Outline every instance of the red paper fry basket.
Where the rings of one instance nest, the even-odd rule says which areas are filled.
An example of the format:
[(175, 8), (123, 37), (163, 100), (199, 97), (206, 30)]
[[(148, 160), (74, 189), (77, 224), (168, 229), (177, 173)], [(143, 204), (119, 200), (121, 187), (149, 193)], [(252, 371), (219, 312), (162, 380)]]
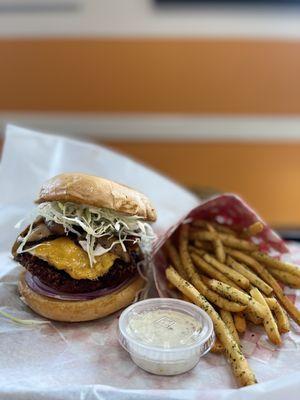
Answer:
[(271, 252), (278, 255), (285, 253), (289, 251), (285, 243), (259, 216), (255, 211), (238, 196), (233, 194), (222, 194), (211, 198), (189, 212), (189, 214), (170, 229), (164, 237), (159, 240), (159, 244), (155, 249), (155, 254), (153, 258), (153, 267), (155, 284), (158, 292), (161, 297), (177, 297), (175, 291), (169, 288), (166, 280), (165, 273), (168, 263), (162, 251), (162, 247), (166, 240), (173, 234), (183, 221), (188, 220), (196, 220), (201, 219), (218, 222), (233, 228), (237, 232), (241, 231), (257, 221), (261, 221), (264, 226), (263, 231), (255, 237), (256, 243), (260, 245), (261, 250)]

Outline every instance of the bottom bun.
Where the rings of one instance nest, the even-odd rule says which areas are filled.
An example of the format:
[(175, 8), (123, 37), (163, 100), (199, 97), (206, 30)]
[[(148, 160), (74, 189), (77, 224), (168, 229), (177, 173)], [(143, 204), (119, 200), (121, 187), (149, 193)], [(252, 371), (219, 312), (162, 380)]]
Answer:
[(25, 274), (23, 271), (20, 275), (18, 287), (22, 299), (32, 310), (46, 318), (58, 321), (69, 322), (77, 322), (93, 320), (107, 316), (125, 307), (133, 302), (138, 291), (142, 289), (145, 283), (145, 281), (139, 276), (123, 288), (116, 292), (92, 300), (74, 301), (68, 301), (51, 298), (41, 295), (33, 291), (27, 284), (25, 280)]

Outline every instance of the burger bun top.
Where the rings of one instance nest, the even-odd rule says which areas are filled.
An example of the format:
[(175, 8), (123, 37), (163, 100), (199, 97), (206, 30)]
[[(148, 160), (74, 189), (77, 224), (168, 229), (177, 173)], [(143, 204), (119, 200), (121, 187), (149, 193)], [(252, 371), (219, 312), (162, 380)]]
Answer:
[(38, 197), (36, 203), (50, 202), (54, 201), (69, 202), (102, 208), (106, 208), (114, 211), (132, 216), (138, 216), (148, 221), (156, 221), (156, 211), (148, 198), (143, 194), (126, 186), (104, 178), (80, 173), (65, 173), (56, 176), (45, 182), (42, 186)]

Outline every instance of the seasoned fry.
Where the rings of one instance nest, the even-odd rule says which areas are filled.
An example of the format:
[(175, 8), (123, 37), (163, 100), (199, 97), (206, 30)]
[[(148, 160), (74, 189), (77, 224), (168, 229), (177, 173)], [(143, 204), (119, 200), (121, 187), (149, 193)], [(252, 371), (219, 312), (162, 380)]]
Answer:
[(236, 232), (228, 226), (227, 225), (223, 225), (213, 221), (197, 220), (192, 222), (192, 225), (196, 227), (203, 228), (205, 229), (206, 228), (208, 223), (214, 227), (218, 232), (220, 232), (232, 235), (232, 236), (236, 236)]
[(300, 288), (300, 277), (296, 275), (289, 272), (284, 271), (275, 269), (268, 268), (269, 272), (278, 280), (287, 285), (293, 288)]
[(192, 226), (195, 227), (200, 228), (207, 229), (207, 227), (208, 221), (199, 219), (197, 220), (196, 220), (192, 222)]
[(168, 239), (165, 244), (165, 249), (170, 260), (170, 261), (174, 266), (179, 274), (186, 279), (187, 278), (186, 273), (183, 267), (181, 262), (180, 257), (175, 246), (171, 243), (170, 239)]
[(254, 259), (251, 257), (236, 250), (227, 249), (226, 252), (233, 256), (235, 258), (245, 263), (251, 267), (261, 278), (273, 288), (274, 293), (278, 299), (281, 304), (285, 309), (294, 321), (300, 326), (300, 312), (290, 300), (287, 296), (285, 296), (282, 289), (274, 277), (270, 274), (266, 268), (265, 268)]
[(172, 289), (176, 288), (169, 282), (167, 282), (167, 287), (172, 290)]
[(228, 255), (226, 261), (226, 263), (236, 271), (245, 276), (249, 281), (252, 284), (258, 288), (264, 293), (267, 295), (269, 295), (272, 293), (273, 289), (255, 274), (248, 269), (243, 265), (238, 262)]
[(266, 301), (272, 311), (274, 312), (279, 332), (282, 334), (286, 333), (290, 331), (290, 324), (287, 316), (285, 312), (275, 298), (265, 298)]
[(241, 236), (247, 238), (249, 238), (258, 234), (262, 232), (264, 228), (263, 224), (261, 221), (257, 221), (244, 230)]
[(266, 307), (265, 307), (257, 301), (256, 301), (252, 296), (248, 306), (246, 310), (250, 311), (255, 318), (259, 318), (264, 319), (266, 315), (267, 311)]
[(186, 297), (183, 293), (181, 297), (182, 299), (183, 300), (187, 302), (191, 302), (190, 301), (188, 297)]
[(179, 239), (179, 251), (181, 262), (187, 276), (192, 282), (201, 293), (201, 291), (202, 281), (196, 272), (189, 253), (188, 248), (188, 242), (189, 226), (185, 224), (181, 226), (180, 230)]
[(205, 250), (197, 248), (197, 247), (190, 245), (189, 248), (190, 253), (194, 253), (200, 257), (202, 257), (206, 252)]
[(254, 298), (264, 306), (267, 307), (267, 315), (263, 323), (265, 330), (271, 342), (275, 344), (276, 345), (281, 345), (281, 338), (279, 333), (278, 328), (268, 304), (263, 296), (257, 288), (253, 288), (250, 292), (253, 298)]
[(244, 314), (246, 319), (256, 325), (262, 325), (263, 323), (263, 318), (259, 317), (254, 313), (246, 310), (247, 311), (243, 312)]
[(227, 285), (222, 282), (212, 279), (207, 282), (207, 284), (209, 287), (218, 293), (232, 301), (236, 301), (241, 303), (247, 305), (247, 310), (252, 312), (256, 316), (260, 318), (266, 318), (266, 311), (265, 307), (258, 302), (246, 293), (242, 292), (239, 290), (234, 288)]
[(240, 286), (238, 286), (232, 281), (226, 277), (223, 273), (216, 269), (205, 261), (195, 253), (191, 253), (191, 257), (196, 266), (205, 274), (212, 278), (213, 278), (226, 283), (231, 286), (238, 288)]
[(240, 341), (238, 333), (236, 329), (232, 315), (230, 312), (224, 310), (220, 310), (220, 314), (223, 321), (227, 327), (234, 340), (240, 345)]
[(239, 286), (244, 289), (248, 289), (250, 285), (250, 284), (249, 280), (239, 273), (233, 270), (226, 265), (221, 263), (209, 254), (205, 254), (203, 257), (205, 261), (209, 263), (221, 272), (229, 279), (233, 281)]
[(204, 275), (201, 275), (201, 278), (207, 287), (209, 287), (209, 284), (211, 279), (208, 277)]
[(239, 303), (243, 304), (248, 305), (251, 299), (251, 296), (218, 280), (212, 279), (210, 279), (208, 283), (209, 287), (221, 295), (233, 301), (239, 302)]
[[(222, 233), (218, 233), (218, 237), (220, 238), (224, 245), (234, 248), (244, 250), (251, 251), (255, 251), (259, 247), (255, 244), (249, 241), (237, 238), (228, 234)], [(216, 233), (207, 231), (199, 231), (195, 232), (191, 232), (191, 239), (194, 240), (199, 240), (214, 241), (217, 237)]]
[(194, 246), (199, 249), (202, 250), (206, 250), (208, 252), (213, 252), (214, 248), (213, 247), (212, 242), (196, 240), (194, 242)]
[(202, 230), (200, 231), (191, 231), (190, 235), (190, 239), (193, 240), (197, 241), (198, 240), (212, 241), (215, 239), (216, 235), (212, 232), (206, 231), (202, 231)]
[(246, 309), (246, 305), (236, 302), (234, 302), (223, 297), (219, 295), (215, 292), (209, 289), (205, 283), (205, 282), (209, 280), (210, 279), (203, 276), (202, 277), (198, 279), (200, 280), (196, 279), (194, 281), (198, 286), (200, 288), (199, 292), (205, 296), (210, 302), (216, 305), (221, 309), (223, 309), (232, 312), (238, 312), (242, 311)]
[(246, 320), (243, 314), (241, 313), (234, 313), (233, 316), (234, 322), (237, 332), (241, 334), (245, 333), (247, 327)]
[(250, 251), (254, 249), (257, 249), (257, 245), (253, 243), (246, 240), (241, 239), (225, 234), (219, 234), (220, 238), (225, 245), (233, 248)]
[(230, 226), (220, 224), (216, 222), (211, 222), (211, 223), (215, 229), (219, 232), (228, 234), (232, 236), (236, 236), (237, 235), (235, 231), (229, 227)]
[(204, 296), (210, 301), (215, 304), (220, 308), (233, 312), (237, 312), (242, 311), (246, 308), (245, 305), (229, 301), (223, 298), (216, 293), (209, 289), (207, 287), (201, 279), (199, 275), (196, 271), (189, 253), (188, 250), (188, 245), (189, 225), (185, 224), (181, 226), (179, 236), (179, 251), (181, 259), (182, 264), (186, 272), (189, 279), (199, 292)]
[(186, 281), (178, 274), (174, 268), (170, 267), (166, 271), (166, 275), (168, 280), (197, 305), (207, 312), (213, 322), (216, 335), (224, 347), (229, 361), (232, 367), (233, 372), (242, 387), (256, 383), (256, 379), (238, 345), (232, 337), (226, 326), (218, 314), (202, 295), (198, 292), (196, 288)]
[(222, 344), (218, 338), (217, 337), (213, 346), (210, 351), (213, 353), (219, 354), (224, 352), (225, 350), (224, 346)]
[(209, 231), (215, 233), (216, 237), (214, 241), (213, 242), (214, 249), (216, 257), (221, 263), (224, 263), (225, 261), (225, 257), (226, 257), (223, 245), (221, 240), (220, 239), (218, 234), (212, 224), (207, 224), (207, 227)]
[(226, 256), (225, 254), (223, 245), (220, 239), (217, 239), (213, 242), (215, 246), (215, 250), (216, 258), (217, 258), (219, 262), (224, 263), (225, 261)]
[(251, 256), (258, 261), (261, 262), (271, 268), (288, 272), (296, 275), (300, 277), (300, 269), (298, 266), (288, 263), (279, 260), (271, 257), (267, 254), (262, 252), (257, 251), (251, 253)]

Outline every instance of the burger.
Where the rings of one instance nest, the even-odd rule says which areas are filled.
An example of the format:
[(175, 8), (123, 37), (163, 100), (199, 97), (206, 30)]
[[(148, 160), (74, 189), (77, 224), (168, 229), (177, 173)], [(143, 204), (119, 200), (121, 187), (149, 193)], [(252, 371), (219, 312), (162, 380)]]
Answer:
[(18, 237), (12, 248), (13, 259), (25, 267), (21, 273), (18, 286), (21, 298), (32, 310), (45, 317), (56, 321), (75, 322), (92, 320), (109, 315), (133, 302), (144, 288), (145, 282), (141, 268), (147, 259), (155, 236), (149, 222), (156, 221), (156, 211), (146, 196), (128, 187), (103, 178), (79, 173), (65, 173), (54, 177), (43, 185), (36, 201), (37, 206), (31, 223)]

